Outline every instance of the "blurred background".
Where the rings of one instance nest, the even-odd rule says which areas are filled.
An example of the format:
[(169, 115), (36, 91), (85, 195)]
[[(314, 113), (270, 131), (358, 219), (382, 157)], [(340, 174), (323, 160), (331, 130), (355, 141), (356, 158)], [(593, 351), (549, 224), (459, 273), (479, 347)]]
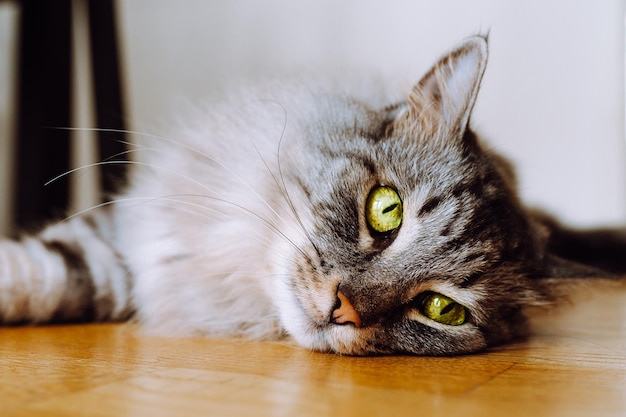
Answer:
[[(472, 121), (475, 129), (496, 149), (514, 161), (518, 169), (521, 194), (527, 203), (544, 208), (568, 222), (579, 226), (626, 225), (626, 144), (624, 130), (624, 0), (527, 0), (523, 2), (504, 2), (496, 0), (393, 0), (379, 1), (357, 0), (238, 0), (113, 0), (119, 50), (124, 129), (155, 133), (188, 106), (245, 79), (273, 78), (301, 73), (350, 77), (380, 73), (398, 87), (410, 88), (438, 57), (470, 34), (490, 33), (490, 60)], [(16, 101), (24, 87), (19, 85), (20, 16), (27, 1), (0, 1), (0, 234), (7, 233), (15, 222), (15, 194), (37, 192), (36, 185), (25, 188), (15, 174)], [(113, 127), (98, 125), (93, 112), (93, 81), (88, 38), (90, 20), (86, 14), (87, 0), (71, 0), (72, 116), (68, 127)], [(96, 174), (83, 170), (72, 178), (71, 211), (87, 207), (97, 201)], [(72, 132), (72, 164), (79, 165), (98, 160), (92, 144), (99, 139), (91, 131)]]

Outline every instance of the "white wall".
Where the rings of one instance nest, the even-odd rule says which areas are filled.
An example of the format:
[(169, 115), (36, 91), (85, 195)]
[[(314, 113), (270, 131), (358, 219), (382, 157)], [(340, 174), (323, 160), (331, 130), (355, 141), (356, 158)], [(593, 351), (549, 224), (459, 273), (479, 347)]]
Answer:
[[(118, 0), (124, 57), (127, 67), (127, 83), (131, 128), (147, 130), (164, 122), (183, 104), (204, 98), (229, 80), (264, 77), (304, 71), (311, 74), (349, 74), (383, 72), (409, 88), (438, 56), (469, 34), (490, 31), (491, 58), (473, 120), (475, 127), (497, 148), (512, 158), (519, 168), (522, 194), (529, 202), (548, 208), (568, 221), (579, 225), (626, 224), (626, 144), (624, 140), (624, 59), (623, 30), (624, 8), (622, 0), (527, 0), (523, 2), (506, 2), (495, 0), (387, 0), (383, 1), (337, 0)], [(11, 59), (13, 35), (17, 29), (17, 10), (11, 2), (0, 2), (0, 235), (6, 226), (8, 201), (11, 195), (6, 178), (10, 163), (8, 159), (11, 134)]]
[(441, 1), (392, 0), (380, 1), (346, 0), (267, 0), (263, 1), (135, 0), (120, 2), (132, 116), (140, 130), (157, 123), (183, 103), (204, 98), (227, 78), (258, 77), (303, 71), (315, 74), (381, 71), (395, 76), (407, 86), (416, 81), (435, 59), (461, 39), (476, 32), (490, 32), (491, 57), (473, 123), (495, 147), (511, 157), (520, 169), (521, 191), (527, 201), (548, 208), (568, 221), (581, 225), (626, 223), (626, 146), (624, 142), (623, 69), (623, 5), (621, 0), (528, 0), (521, 2), (451, 0)]

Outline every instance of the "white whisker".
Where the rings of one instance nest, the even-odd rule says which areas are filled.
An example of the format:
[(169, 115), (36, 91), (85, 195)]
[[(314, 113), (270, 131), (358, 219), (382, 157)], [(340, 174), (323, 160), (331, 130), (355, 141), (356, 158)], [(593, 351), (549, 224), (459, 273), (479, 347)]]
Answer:
[[(217, 159), (193, 147), (179, 141), (156, 135), (134, 131), (114, 129), (82, 128), (64, 128), (70, 130), (98, 131), (118, 133), (125, 133), (144, 136), (149, 138), (161, 140), (165, 142), (188, 150), (218, 165), (222, 168), (243, 185), (254, 195), (274, 214), (281, 220), (281, 217), (267, 200), (262, 196), (246, 181), (232, 169)], [(156, 148), (136, 144), (126, 141), (119, 141), (125, 144), (137, 147), (139, 149), (127, 150), (110, 157), (99, 163), (100, 164), (115, 162), (109, 160), (115, 157), (141, 151), (150, 151), (167, 154), (167, 151)], [(98, 162), (71, 170), (54, 178), (46, 183), (45, 186), (55, 181), (80, 169), (92, 167), (98, 165)], [(209, 191), (219, 195), (214, 189)], [(283, 126), (282, 136), (285, 130), (285, 126)], [(136, 162), (139, 164), (146, 164), (142, 162)], [(270, 175), (274, 176), (270, 169)], [(123, 163), (128, 161), (119, 161)], [(258, 151), (255, 145), (255, 149)], [(183, 177), (189, 180), (189, 178)]]
[(281, 164), (281, 148), (286, 130), (288, 118), (286, 109), (281, 103), (276, 102), (284, 112), (284, 122), (281, 134), (278, 142), (276, 154), (278, 171), (282, 187), (281, 187), (272, 173), (272, 177), (281, 191), (281, 194), (290, 208), (296, 220), (309, 242), (316, 252), (317, 254), (321, 253), (313, 241), (308, 231), (304, 225), (295, 207), (291, 198), (285, 182)]
[[(258, 219), (269, 230), (283, 238), (302, 254), (306, 256), (303, 250), (297, 245), (272, 222), (266, 219), (262, 216), (249, 209), (246, 207), (236, 203), (216, 197), (202, 195), (186, 194), (176, 194), (175, 197), (192, 197), (203, 198), (218, 201), (235, 207), (243, 211), (252, 217)], [(181, 203), (188, 204), (203, 208), (207, 207), (195, 203), (173, 200)]]
[(134, 161), (118, 160), (114, 161), (103, 161), (84, 165), (67, 171), (53, 178), (45, 183), (44, 187), (64, 177), (83, 170), (104, 165), (125, 164), (130, 164), (146, 166), (155, 169), (160, 169), (169, 172), (194, 184), (195, 184), (211, 193), (219, 194), (202, 183), (188, 176), (182, 174), (172, 169), (150, 163)]
[[(260, 220), (264, 227), (276, 235), (280, 236), (295, 249), (304, 255), (302, 249), (286, 235), (273, 223), (249, 209), (241, 205), (221, 198), (203, 195), (191, 194), (174, 194), (174, 195), (155, 197), (140, 197), (122, 198), (111, 201), (101, 203), (88, 208), (84, 209), (65, 218), (64, 221), (68, 221), (76, 217), (96, 209), (113, 204), (138, 203), (156, 205), (172, 208), (184, 212), (200, 216), (213, 221), (216, 221), (220, 219), (190, 210), (165, 204), (159, 204), (160, 201), (187, 205), (192, 207), (218, 212), (215, 208), (205, 206), (200, 204), (173, 198), (174, 197), (191, 197), (208, 199), (221, 202), (235, 207), (243, 211), (252, 217)], [(226, 214), (220, 212), (221, 216)]]
[(300, 217), (290, 196), (285, 183), (280, 162), (280, 150), (283, 139), (284, 138), (288, 122), (287, 111), (281, 103), (275, 100), (265, 99), (261, 99), (256, 102), (268, 102), (276, 105), (283, 111), (283, 122), (277, 148), (277, 164), (279, 173), (280, 181), (272, 170), (260, 151), (254, 142), (250, 141), (252, 146), (275, 184), (281, 196), (288, 206), (292, 215), (290, 216), (291, 220), (295, 221), (303, 235), (319, 253)]

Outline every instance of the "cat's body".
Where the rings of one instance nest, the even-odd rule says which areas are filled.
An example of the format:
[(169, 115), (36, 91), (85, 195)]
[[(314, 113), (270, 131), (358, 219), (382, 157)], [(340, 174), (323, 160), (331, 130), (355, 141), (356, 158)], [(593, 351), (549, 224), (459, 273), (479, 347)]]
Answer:
[[(238, 98), (234, 104), (214, 107), (171, 138), (151, 138), (147, 145), (134, 148), (138, 156), (128, 189), (112, 203), (48, 227), (38, 236), (0, 243), (0, 321), (7, 323), (124, 319), (133, 317), (161, 335), (239, 336), (262, 339), (290, 336), (309, 349), (355, 354), (402, 352), (443, 355), (477, 351), (522, 335), (525, 329), (524, 307), (552, 302), (551, 287), (543, 277), (602, 275), (598, 270), (554, 256), (547, 249), (559, 250), (568, 243), (550, 240), (553, 224), (526, 211), (517, 199), (512, 171), (505, 160), (485, 149), (467, 125), (487, 59), (487, 40), (475, 36), (437, 63), (402, 103), (366, 103), (316, 87), (288, 86)], [(589, 261), (621, 273), (626, 269), (616, 260)], [(626, 237), (616, 234), (608, 245), (624, 253)], [(579, 251), (585, 252), (587, 240), (580, 240)]]

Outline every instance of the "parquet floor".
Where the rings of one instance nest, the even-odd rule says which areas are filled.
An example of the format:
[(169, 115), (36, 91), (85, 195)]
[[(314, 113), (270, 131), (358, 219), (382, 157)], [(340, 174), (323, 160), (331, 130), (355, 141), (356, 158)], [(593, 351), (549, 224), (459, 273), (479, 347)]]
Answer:
[(626, 287), (620, 286), (597, 292), (583, 290), (582, 300), (557, 312), (540, 312), (534, 336), (526, 341), (478, 355), (450, 358), (394, 356), (362, 358), (313, 353), (286, 343), (261, 343), (207, 339), (164, 339), (142, 336), (130, 325), (119, 324), (0, 328), (0, 416), (221, 416), (435, 416), (585, 416), (626, 416)]

